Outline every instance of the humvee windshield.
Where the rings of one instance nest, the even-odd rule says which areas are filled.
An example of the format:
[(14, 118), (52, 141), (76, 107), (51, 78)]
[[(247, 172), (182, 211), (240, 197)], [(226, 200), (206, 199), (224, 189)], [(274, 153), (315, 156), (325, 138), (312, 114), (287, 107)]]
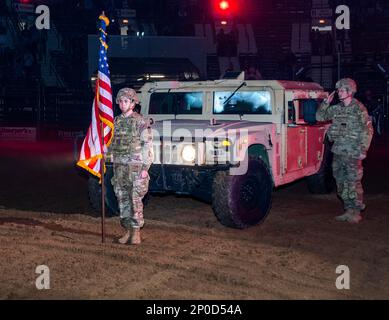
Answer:
[(161, 93), (151, 93), (150, 99), (149, 114), (202, 114), (203, 100), (203, 92), (163, 92)]
[(223, 91), (221, 92), (215, 92), (213, 102), (213, 113), (216, 114), (271, 114), (271, 101), (270, 92), (266, 91), (247, 91), (237, 92), (231, 97), (227, 103), (226, 102), (228, 98), (232, 95), (232, 91)]

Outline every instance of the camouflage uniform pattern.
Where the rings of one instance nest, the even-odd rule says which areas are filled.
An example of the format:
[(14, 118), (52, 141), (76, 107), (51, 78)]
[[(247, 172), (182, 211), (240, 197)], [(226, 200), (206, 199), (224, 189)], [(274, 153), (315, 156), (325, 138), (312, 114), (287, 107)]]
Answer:
[(352, 158), (346, 155), (342, 155), (334, 154), (333, 162), (332, 167), (337, 186), (337, 191), (339, 196), (343, 201), (343, 205), (345, 210), (350, 209), (356, 209), (360, 211), (363, 207), (363, 190), (361, 180), (362, 180), (363, 172), (362, 160)]
[(120, 222), (123, 227), (127, 229), (134, 228), (140, 228), (144, 225), (142, 199), (148, 190), (149, 180), (149, 175), (145, 179), (139, 177), (142, 170), (148, 170), (153, 160), (152, 137), (151, 130), (147, 122), (142, 116), (137, 113), (133, 113), (130, 117), (125, 117), (122, 115), (115, 117), (114, 126), (114, 134), (112, 142), (107, 153), (107, 157), (113, 162), (113, 167), (114, 175), (111, 181), (118, 201), (120, 212)]
[(319, 121), (333, 121), (327, 133), (329, 140), (333, 142), (332, 151), (334, 153), (333, 164), (333, 172), (337, 185), (338, 194), (343, 201), (345, 210), (350, 209), (356, 209), (360, 211), (363, 206), (363, 190), (361, 181), (363, 174), (362, 160), (365, 158), (370, 145), (373, 134), (373, 129), (372, 124), (365, 107), (357, 100), (353, 98), (350, 104), (346, 107), (342, 102), (336, 105), (331, 106), (327, 103), (323, 102), (317, 111), (316, 118)]

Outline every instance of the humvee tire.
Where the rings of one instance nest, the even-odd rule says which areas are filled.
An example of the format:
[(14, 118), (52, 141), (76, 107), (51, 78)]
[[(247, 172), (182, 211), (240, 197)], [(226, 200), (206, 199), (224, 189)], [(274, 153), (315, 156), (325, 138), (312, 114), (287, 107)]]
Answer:
[(320, 168), (318, 172), (311, 176), (307, 177), (307, 184), (309, 192), (313, 194), (326, 194), (331, 193), (334, 188), (335, 182), (332, 172), (332, 164), (333, 154), (330, 150), (331, 148), (328, 142), (326, 142), (324, 150), (323, 160)]
[(229, 175), (227, 171), (220, 171), (216, 173), (213, 183), (212, 198), (212, 204), (214, 212), (217, 218), (223, 225), (234, 228), (243, 229), (257, 224), (263, 221), (266, 217), (270, 210), (271, 204), (273, 183), (269, 170), (264, 162), (260, 159), (249, 159), (248, 168), (246, 175)]

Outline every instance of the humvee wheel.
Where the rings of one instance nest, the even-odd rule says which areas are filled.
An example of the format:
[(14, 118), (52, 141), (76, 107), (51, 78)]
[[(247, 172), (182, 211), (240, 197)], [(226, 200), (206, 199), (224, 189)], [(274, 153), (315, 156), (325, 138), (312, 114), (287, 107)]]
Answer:
[(225, 226), (242, 229), (255, 225), (263, 221), (266, 217), (271, 207), (272, 189), (273, 188), (271, 175), (267, 167), (263, 161), (259, 159), (250, 159), (248, 165), (248, 169), (245, 175), (230, 175), (224, 171), (216, 173), (213, 183), (212, 198), (212, 203), (214, 212), (219, 221)]
[(307, 177), (307, 184), (309, 192), (313, 194), (326, 194), (330, 193), (334, 189), (335, 183), (332, 172), (332, 164), (333, 154), (330, 150), (330, 144), (326, 143), (324, 151), (323, 160), (320, 168), (318, 172), (311, 176)]

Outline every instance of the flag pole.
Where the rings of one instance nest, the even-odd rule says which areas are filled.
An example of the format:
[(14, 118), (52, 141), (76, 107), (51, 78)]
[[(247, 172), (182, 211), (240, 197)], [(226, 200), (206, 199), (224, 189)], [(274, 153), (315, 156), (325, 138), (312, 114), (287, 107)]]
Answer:
[[(103, 150), (103, 155), (101, 161), (101, 221), (102, 243), (105, 243), (105, 184), (104, 173), (105, 163), (104, 152)], [(102, 141), (104, 141), (104, 125), (102, 121), (101, 122), (101, 129)]]
[[(104, 180), (105, 172), (104, 174), (105, 163), (104, 150), (102, 150), (101, 172), (101, 209), (102, 207), (101, 214), (101, 225), (102, 239), (102, 243), (105, 243), (105, 178)], [(101, 120), (101, 138), (104, 143), (104, 124)], [(105, 16), (105, 11), (102, 11), (102, 16)]]
[[(108, 46), (106, 42), (107, 33), (106, 28), (109, 24), (109, 20), (103, 11), (99, 18), (101, 27), (99, 29), (100, 33), (99, 42), (100, 40), (99, 60), (98, 75), (96, 85), (95, 99), (93, 100), (92, 111), (92, 120), (83, 143), (77, 165), (81, 167), (100, 178), (101, 188), (101, 223), (102, 243), (105, 243), (105, 197), (106, 193), (105, 178), (105, 154), (113, 136), (113, 126), (114, 114), (112, 106), (112, 99), (111, 84), (109, 76), (109, 70), (107, 60), (107, 50)], [(100, 99), (99, 88), (101, 83), (103, 85), (104, 99)]]

